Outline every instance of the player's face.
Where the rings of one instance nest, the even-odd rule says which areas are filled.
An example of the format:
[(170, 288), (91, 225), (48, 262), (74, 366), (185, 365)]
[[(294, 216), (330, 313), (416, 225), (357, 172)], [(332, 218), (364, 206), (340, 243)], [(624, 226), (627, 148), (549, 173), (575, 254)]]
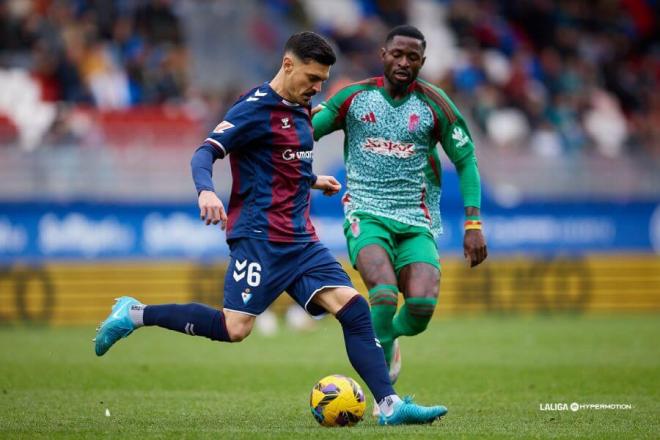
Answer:
[(381, 50), (381, 54), (384, 66), (384, 74), (391, 84), (397, 88), (406, 88), (411, 82), (415, 80), (425, 60), (424, 53), (424, 49), (421, 41), (415, 38), (397, 35)]
[(292, 101), (305, 106), (310, 105), (312, 96), (320, 92), (322, 83), (329, 78), (330, 66), (325, 65), (312, 60), (306, 63), (292, 55), (287, 69), (287, 59), (285, 57), (285, 71), (287, 74), (287, 83), (286, 87), (289, 97)]

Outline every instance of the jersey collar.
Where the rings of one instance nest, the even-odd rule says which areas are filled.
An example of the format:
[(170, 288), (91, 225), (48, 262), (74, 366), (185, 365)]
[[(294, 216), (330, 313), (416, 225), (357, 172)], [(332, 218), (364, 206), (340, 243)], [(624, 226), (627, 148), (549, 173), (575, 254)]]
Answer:
[(299, 107), (302, 105), (287, 100), (281, 96), (270, 86), (269, 82), (267, 82), (264, 84), (273, 96), (282, 103), (287, 106), (292, 107)]
[(395, 108), (400, 106), (407, 102), (410, 97), (415, 89), (417, 82), (415, 79), (409, 86), (406, 91), (406, 94), (403, 98), (397, 99), (392, 98), (386, 90), (385, 87), (385, 81), (383, 76), (376, 78), (376, 83), (381, 93), (385, 99), (391, 106)]

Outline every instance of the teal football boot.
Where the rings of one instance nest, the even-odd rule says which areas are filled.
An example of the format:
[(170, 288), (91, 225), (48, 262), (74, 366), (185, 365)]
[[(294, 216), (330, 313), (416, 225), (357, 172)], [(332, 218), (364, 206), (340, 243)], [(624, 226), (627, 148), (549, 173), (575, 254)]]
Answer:
[(129, 313), (130, 307), (141, 303), (133, 298), (125, 296), (116, 299), (116, 302), (112, 308), (111, 314), (103, 321), (98, 329), (94, 340), (95, 344), (95, 351), (98, 357), (104, 355), (119, 339), (124, 338), (131, 334), (135, 328), (134, 324), (130, 318)]
[(379, 424), (382, 425), (421, 424), (429, 424), (443, 416), (448, 412), (447, 408), (443, 406), (436, 406), (426, 407), (415, 404), (410, 396), (406, 396), (403, 401), (397, 402), (394, 406), (393, 412), (389, 417), (385, 416), (381, 413), (379, 419)]

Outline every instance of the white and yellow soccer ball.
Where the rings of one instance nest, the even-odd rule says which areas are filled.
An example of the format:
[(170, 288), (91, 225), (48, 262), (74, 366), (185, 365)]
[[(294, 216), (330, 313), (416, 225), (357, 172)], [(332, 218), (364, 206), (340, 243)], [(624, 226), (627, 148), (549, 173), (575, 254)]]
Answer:
[(331, 375), (320, 379), (313, 388), (310, 397), (310, 408), (313, 416), (321, 425), (329, 427), (340, 426), (352, 426), (358, 423), (363, 417), (366, 407), (366, 403), (364, 394), (359, 384), (349, 377), (341, 375)]

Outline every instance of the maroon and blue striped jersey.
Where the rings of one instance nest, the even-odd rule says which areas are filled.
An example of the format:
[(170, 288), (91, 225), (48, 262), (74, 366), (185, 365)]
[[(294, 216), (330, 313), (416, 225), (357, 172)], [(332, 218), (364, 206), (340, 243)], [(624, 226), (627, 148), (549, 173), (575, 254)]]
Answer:
[(287, 101), (276, 93), (267, 82), (244, 94), (229, 110), (223, 121), (218, 124), (205, 141), (206, 145), (211, 145), (220, 158), (229, 155), (232, 177), (232, 187), (228, 210), (227, 240), (248, 237), (277, 242), (306, 242), (319, 240), (310, 219), (310, 191), (316, 177), (312, 172), (313, 150), (313, 138), (309, 107), (303, 106)]

